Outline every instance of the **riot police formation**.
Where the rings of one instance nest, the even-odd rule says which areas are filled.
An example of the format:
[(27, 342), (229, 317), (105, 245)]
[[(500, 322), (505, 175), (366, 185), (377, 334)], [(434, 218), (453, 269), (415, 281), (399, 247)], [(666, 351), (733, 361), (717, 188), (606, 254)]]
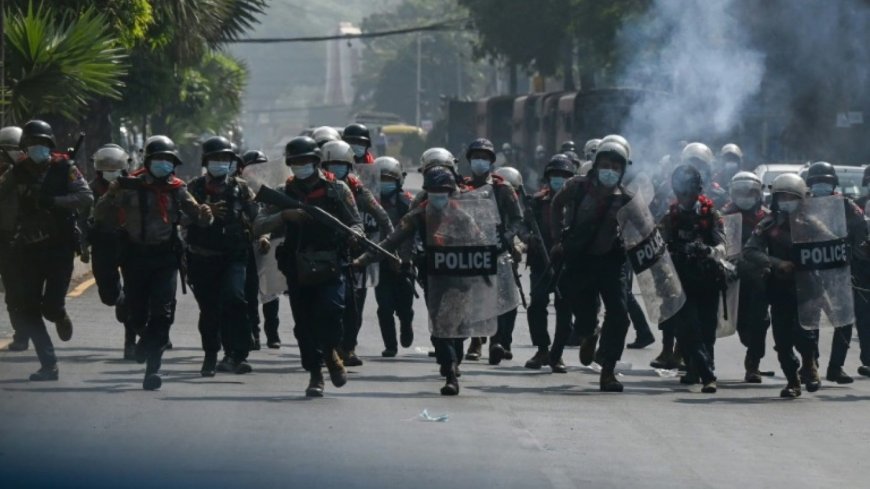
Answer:
[[(360, 123), (320, 127), (285, 144), (284, 162), (293, 175), (272, 189), (257, 171), (268, 166), (265, 153), (253, 150), (240, 155), (230, 140), (216, 135), (201, 142), (202, 175), (185, 183), (174, 174), (182, 162), (173, 140), (157, 135), (145, 141), (142, 168), (134, 169), (129, 155), (120, 145), (104, 144), (92, 155), (94, 177), (88, 186), (70, 154), (58, 150), (50, 125), (34, 120), (21, 127), (0, 128), (0, 270), (14, 336), (9, 351), (25, 351), (32, 341), (41, 365), (31, 381), (57, 380), (57, 359), (44, 319), (54, 323), (63, 342), (72, 336), (72, 322), (63, 305), (76, 251), (90, 260), (101, 303), (112, 307), (124, 329), (123, 358), (146, 364), (143, 389), (161, 388), (160, 365), (175, 315), (177, 282), (189, 283), (199, 308), (198, 324), (204, 355), (200, 375), (252, 372), (249, 353), (260, 348), (260, 303), (267, 346), (279, 349), (279, 301), (287, 294), (303, 369), (309, 373), (306, 396), (324, 396), (324, 365), (335, 388), (348, 382), (347, 367), (363, 364), (356, 352), (367, 288), (374, 288), (384, 358), (414, 345), (416, 283), (422, 287), (430, 336), (446, 396), (459, 395), (460, 362), (485, 357), (492, 366), (512, 358), (513, 335), (521, 304), (527, 305), (521, 275), (529, 269), (527, 323), (535, 351), (524, 367), (566, 374), (565, 348), (578, 336), (580, 364), (600, 367), (599, 390), (618, 393), (625, 389), (615, 370), (625, 347), (643, 349), (656, 342), (649, 325), (661, 330), (661, 349), (651, 366), (685, 373), (679, 380), (709, 394), (717, 392), (715, 343), (735, 333), (744, 347), (744, 382), (762, 383), (767, 331), (772, 328), (776, 354), (787, 383), (780, 396), (790, 399), (820, 389), (818, 330), (826, 325), (836, 327), (824, 379), (841, 385), (854, 381), (843, 368), (854, 325), (860, 340), (861, 375), (870, 377), (870, 259), (863, 198), (855, 202), (840, 194), (836, 168), (822, 161), (808, 166), (805, 177), (783, 173), (772, 182), (770, 208), (764, 206), (764, 187), (737, 144), (725, 144), (716, 156), (705, 143), (682, 143), (655, 166), (633, 171), (630, 141), (616, 134), (586, 141), (581, 153), (573, 141), (564, 141), (558, 154), (546, 159), (542, 147), (535, 148), (534, 163), (511, 168), (513, 149), (506, 143), (499, 153), (487, 138), (472, 140), (464, 150), (471, 174), (461, 176), (454, 155), (444, 148), (428, 148), (419, 159), (424, 186), (415, 196), (406, 190), (404, 166), (395, 157), (373, 155), (369, 129)], [(548, 330), (549, 304), (555, 310), (555, 330)], [(636, 338), (626, 346), (629, 324), (636, 329)], [(527, 194), (525, 182), (539, 190)], [(861, 185), (870, 186), (870, 170)]]

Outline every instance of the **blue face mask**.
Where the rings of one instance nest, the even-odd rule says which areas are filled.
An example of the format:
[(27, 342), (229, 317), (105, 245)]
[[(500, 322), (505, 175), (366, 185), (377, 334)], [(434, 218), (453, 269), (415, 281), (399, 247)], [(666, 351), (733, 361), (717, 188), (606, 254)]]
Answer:
[(51, 151), (49, 147), (44, 145), (35, 145), (27, 147), (27, 153), (29, 158), (36, 163), (45, 163), (49, 161)]
[(795, 200), (790, 201), (786, 201), (780, 202), (779, 201), (778, 206), (781, 211), (787, 213), (792, 213), (797, 210), (799, 205), (799, 201)]
[(351, 144), (351, 148), (356, 158), (361, 158), (365, 155), (367, 147), (363, 145)]
[(742, 210), (746, 211), (752, 209), (757, 203), (757, 199), (752, 196), (744, 196), (740, 197), (736, 197), (733, 199), (736, 206)]
[(398, 187), (398, 182), (388, 181), (382, 181), (380, 184), (380, 191), (381, 195), (389, 195), (397, 191)]
[(298, 165), (294, 165), (291, 167), (294, 175), (297, 178), (303, 180), (307, 179), (312, 176), (315, 172), (315, 164), (310, 164)]
[(597, 169), (598, 178), (599, 182), (604, 186), (610, 188), (615, 186), (619, 181), (621, 174), (619, 171), (608, 169)]
[(428, 201), (435, 209), (440, 210), (444, 209), (447, 205), (449, 200), (449, 194), (443, 193), (429, 193), (428, 196)]
[(215, 178), (219, 178), (227, 176), (230, 172), (231, 166), (231, 162), (221, 161), (209, 161), (207, 164), (207, 171), (211, 176)]
[(334, 174), (337, 179), (343, 179), (347, 177), (349, 170), (348, 165), (341, 163), (335, 164), (328, 164), (327, 168), (329, 172)]
[(174, 163), (170, 161), (166, 160), (151, 160), (150, 167), (149, 171), (152, 176), (158, 179), (162, 179), (167, 177), (174, 172)]
[(550, 176), (549, 179), (549, 187), (555, 192), (560, 191), (564, 185), (565, 181), (565, 177), (559, 176)]
[(471, 159), (470, 162), (471, 170), (475, 175), (480, 176), (485, 174), (489, 172), (491, 168), (491, 162), (486, 159)]
[(833, 194), (834, 190), (834, 185), (827, 183), (816, 183), (811, 186), (811, 191), (814, 196), (829, 196)]

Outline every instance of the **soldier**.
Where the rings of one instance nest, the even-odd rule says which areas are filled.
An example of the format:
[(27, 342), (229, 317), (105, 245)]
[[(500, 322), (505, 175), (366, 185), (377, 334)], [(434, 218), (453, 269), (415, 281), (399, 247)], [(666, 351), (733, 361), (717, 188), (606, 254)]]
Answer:
[(7, 289), (6, 299), (11, 321), (16, 328), (20, 328), (33, 343), (41, 365), (40, 369), (29, 377), (31, 381), (53, 381), (58, 379), (57, 358), (43, 318), (55, 323), (61, 341), (69, 341), (73, 332), (73, 324), (65, 308), (65, 300), (73, 269), (74, 252), (78, 249), (77, 213), (93, 203), (93, 194), (72, 160), (66, 154), (53, 151), (56, 146), (51, 126), (41, 120), (31, 120), (23, 126), (19, 146), (26, 156), (0, 176), (0, 195), (4, 196), (6, 206), (4, 214), (12, 234), (5, 273)]
[(722, 220), (712, 201), (703, 194), (702, 176), (694, 166), (683, 164), (676, 168), (672, 177), (672, 184), (677, 200), (660, 222), (663, 237), (667, 245), (686, 295), (686, 303), (677, 315), (667, 321), (678, 338), (687, 363), (688, 373), (680, 382), (694, 384), (699, 378), (703, 385), (702, 393), (715, 393), (717, 389), (715, 376), (713, 372), (713, 346), (715, 342), (719, 301), (721, 289), (716, 285), (720, 279), (716, 261), (724, 256), (725, 239)]
[(365, 125), (357, 123), (352, 123), (345, 127), (342, 136), (342, 140), (349, 144), (353, 153), (355, 163), (372, 164), (375, 158), (371, 151), (371, 138), (369, 130)]
[(572, 308), (579, 335), (583, 338), (580, 353), (581, 364), (590, 365), (595, 355), (597, 313), (599, 297), (605, 308), (605, 317), (602, 330), (600, 390), (608, 392), (622, 392), (623, 386), (616, 378), (615, 367), (623, 352), (629, 321), (626, 302), (625, 265), (626, 255), (620, 242), (617, 213), (631, 198), (620, 184), (630, 163), (628, 146), (616, 141), (607, 141), (598, 147), (593, 165), (587, 176), (578, 176), (571, 179), (555, 197), (551, 205), (551, 223), (563, 223), (564, 227), (553, 225), (552, 236), (555, 243), (551, 252), (551, 260), (561, 264), (559, 286)]
[[(348, 265), (349, 240), (337, 235), (321, 224), (311, 221), (307, 213), (300, 209), (278, 209), (270, 206), (261, 210), (255, 222), (254, 235), (261, 235), (285, 227), (285, 241), (277, 251), (279, 267), (287, 278), (291, 307), (295, 323), (294, 333), (299, 344), (302, 366), (311, 375), (305, 396), (322, 398), (324, 385), (320, 361), (325, 361), (334, 387), (342, 387), (347, 381), (347, 372), (338, 352), (342, 338), (342, 323), (348, 286), (343, 269)], [(332, 174), (320, 169), (321, 150), (313, 139), (306, 137), (296, 137), (286, 144), (285, 163), (292, 168), (293, 174), (282, 188), (285, 194), (306, 203), (323, 209), (359, 234), (363, 232), (362, 224), (353, 195), (347, 185)]]
[(209, 206), (198, 204), (188, 191), (184, 182), (174, 176), (176, 166), (182, 164), (173, 141), (164, 135), (150, 138), (144, 149), (144, 171), (127, 178), (118, 178), (94, 207), (94, 219), (97, 226), (109, 226), (123, 211), (120, 264), (123, 275), (125, 304), (127, 312), (126, 324), (130, 325), (141, 337), (135, 348), (135, 360), (146, 365), (142, 389), (155, 390), (161, 388), (162, 380), (159, 374), (163, 353), (169, 341), (169, 331), (174, 320), (177, 280), (183, 251), (179, 236), (178, 226), (183, 215), (196, 225), (207, 226), (214, 220)]
[[(133, 361), (137, 334), (126, 322), (127, 316), (121, 274), (119, 270), (120, 246), (118, 231), (120, 224), (120, 214), (101, 222), (98, 226), (91, 217), (89, 221), (86, 237), (91, 249), (92, 270), (102, 303), (115, 308), (116, 319), (123, 324), (125, 330), (123, 359)], [(110, 185), (120, 177), (126, 176), (131, 160), (129, 154), (116, 144), (107, 144), (98, 149), (93, 158), (96, 176), (89, 184), (96, 200), (100, 198), (107, 192)]]
[[(525, 368), (538, 369), (547, 364), (554, 373), (568, 373), (560, 354), (565, 345), (560, 345), (556, 354), (551, 354), (550, 347), (551, 341), (547, 324), (547, 311), (552, 291), (553, 270), (550, 265), (548, 254), (553, 245), (553, 229), (554, 224), (551, 220), (551, 203), (553, 198), (564, 186), (565, 182), (574, 176), (573, 163), (565, 155), (557, 154), (552, 157), (544, 170), (544, 187), (527, 201), (525, 208), (529, 211), (523, 214), (527, 228), (534, 230), (536, 226), (538, 231), (529, 234), (528, 260), (531, 286), (529, 307), (527, 311), (528, 325), (532, 343), (537, 349), (535, 355), (525, 363)], [(560, 293), (555, 294), (556, 327), (556, 338), (568, 338), (571, 328), (571, 309)], [(552, 349), (557, 350), (555, 343)]]
[[(365, 186), (357, 175), (351, 173), (356, 156), (351, 145), (343, 141), (328, 142), (321, 148), (322, 164), (336, 179), (345, 183), (351, 190), (366, 231), (368, 237), (379, 231), (383, 237), (393, 232), (393, 225), (388, 215), (370, 189)], [(341, 353), (345, 366), (362, 366), (362, 361), (355, 352), (363, 319), (363, 310), (367, 293), (368, 272), (364, 270), (360, 276), (355, 276), (350, 286), (352, 295), (348, 295), (348, 304), (345, 309), (344, 326)], [(377, 167), (367, 167), (377, 173)]]
[[(208, 226), (186, 225), (187, 260), (189, 281), (200, 310), (198, 325), (204, 353), (201, 376), (212, 377), (216, 371), (244, 374), (252, 371), (247, 359), (252, 343), (245, 286), (252, 241), (251, 227), (259, 209), (253, 201), (253, 193), (244, 180), (235, 176), (240, 159), (233, 151), (230, 143), (226, 138), (215, 136), (203, 142), (201, 162), (207, 173), (190, 181), (188, 191), (198, 201), (209, 207), (214, 219)], [(217, 356), (223, 343), (224, 357), (218, 365)]]
[[(381, 266), (379, 283), (374, 290), (378, 306), (377, 316), (385, 348), (381, 356), (394, 357), (397, 353), (397, 343), (395, 317), (399, 317), (400, 327), (400, 343), (403, 348), (408, 348), (413, 344), (414, 334), (412, 326), (414, 315), (413, 307), (414, 291), (414, 283), (408, 278), (413, 276), (411, 265), (413, 242), (406, 242), (397, 250), (402, 262), (401, 268)], [(409, 211), (414, 197), (402, 188), (405, 174), (399, 161), (391, 157), (379, 157), (374, 161), (380, 172), (381, 181), (380, 188), (380, 202), (395, 227)]]
[[(0, 278), (3, 282), (5, 291), (9, 288), (7, 271), (10, 265), (9, 254), (12, 239), (16, 228), (14, 203), (7, 199), (1, 199), (0, 204)], [(8, 126), (0, 129), (0, 175), (4, 174), (22, 159), (23, 152), (20, 150), (21, 128), (16, 126)], [(7, 349), (14, 352), (27, 350), (29, 346), (29, 338), (23, 326), (17, 323), (10, 313), (10, 320), (13, 331), (13, 338)]]
[(728, 202), (728, 192), (713, 180), (713, 166), (715, 159), (713, 153), (707, 145), (697, 142), (693, 142), (685, 146), (682, 151), (680, 159), (682, 164), (688, 164), (696, 168), (700, 174), (704, 186), (703, 190), (703, 194), (713, 202), (715, 209), (719, 209)]

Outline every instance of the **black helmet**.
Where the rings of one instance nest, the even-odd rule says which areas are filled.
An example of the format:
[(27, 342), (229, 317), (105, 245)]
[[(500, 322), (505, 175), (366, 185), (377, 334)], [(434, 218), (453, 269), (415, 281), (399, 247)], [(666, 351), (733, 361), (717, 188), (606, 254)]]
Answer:
[(428, 192), (436, 190), (445, 190), (452, 191), (456, 189), (456, 180), (452, 171), (444, 167), (434, 167), (424, 172), (424, 179), (422, 188)]
[(568, 140), (561, 143), (560, 149), (560, 153), (565, 153), (569, 151), (572, 152), (576, 153), (576, 147), (575, 142), (571, 140)]
[(818, 183), (827, 183), (836, 186), (839, 184), (835, 168), (832, 164), (822, 161), (811, 164), (807, 170), (805, 181), (808, 186), (811, 186)]
[(268, 162), (268, 158), (266, 156), (262, 151), (256, 150), (248, 150), (242, 157), (242, 162), (244, 166), (255, 164), (259, 164)]
[(685, 194), (696, 193), (700, 194), (702, 190), (701, 174), (696, 167), (688, 164), (681, 164), (674, 169), (671, 179), (671, 184), (675, 194)]
[(365, 125), (358, 123), (352, 123), (345, 127), (342, 135), (342, 139), (350, 144), (357, 143), (364, 143), (367, 147), (371, 147), (371, 142), (369, 129)]
[(20, 148), (25, 149), (40, 142), (48, 142), (49, 147), (54, 148), (56, 145), (52, 128), (49, 124), (41, 120), (31, 120), (22, 127), (22, 132), (20, 142)]
[(285, 162), (288, 166), (295, 160), (311, 157), (316, 157), (319, 163), (321, 155), (320, 149), (317, 144), (312, 138), (305, 136), (299, 136), (290, 140), (285, 147)]
[(182, 162), (179, 157), (176, 145), (169, 137), (160, 135), (150, 137), (144, 149), (144, 159), (147, 164), (153, 158), (160, 155), (167, 156), (172, 160), (173, 160), (176, 166), (182, 164)]
[(233, 150), (231, 142), (222, 136), (213, 136), (206, 140), (202, 145), (202, 163), (204, 167), (207, 163), (207, 159), (209, 156), (220, 155), (230, 155), (238, 159), (238, 155)]
[(551, 158), (544, 168), (544, 176), (547, 177), (554, 172), (564, 172), (572, 175), (575, 173), (574, 162), (569, 157), (564, 154), (559, 153), (551, 157)]
[(864, 170), (862, 182), (862, 186), (867, 186), (870, 182), (870, 165), (869, 165), (864, 168)]
[(468, 147), (465, 155), (467, 160), (470, 160), (470, 154), (474, 151), (481, 151), (486, 152), (489, 154), (491, 161), (496, 161), (496, 155), (493, 143), (489, 140), (485, 138), (478, 138), (471, 142)]

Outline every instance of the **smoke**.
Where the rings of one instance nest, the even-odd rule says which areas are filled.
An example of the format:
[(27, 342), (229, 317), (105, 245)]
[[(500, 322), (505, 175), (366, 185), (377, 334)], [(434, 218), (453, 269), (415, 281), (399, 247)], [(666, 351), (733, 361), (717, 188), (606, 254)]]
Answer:
[(655, 88), (672, 94), (645, 98), (633, 106), (622, 132), (632, 143), (635, 155), (643, 161), (657, 161), (661, 155), (676, 150), (675, 143), (680, 140), (715, 141), (728, 134), (738, 125), (749, 101), (760, 91), (765, 68), (765, 55), (751, 45), (751, 37), (744, 24), (736, 15), (739, 2), (730, 0), (656, 0), (646, 14), (624, 27), (619, 36), (620, 47), (628, 57), (628, 63), (617, 84), (626, 87)]

